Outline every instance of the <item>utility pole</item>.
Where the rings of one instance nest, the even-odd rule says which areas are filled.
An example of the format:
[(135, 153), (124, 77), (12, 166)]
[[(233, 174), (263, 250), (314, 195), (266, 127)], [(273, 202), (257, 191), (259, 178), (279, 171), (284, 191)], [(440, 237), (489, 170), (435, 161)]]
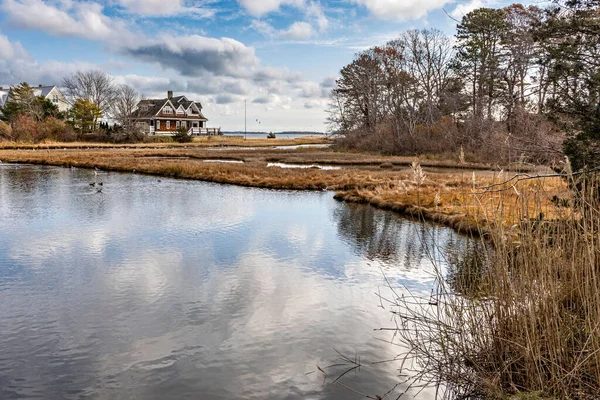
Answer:
[(245, 116), (245, 133), (244, 137), (246, 141), (247, 131), (247, 101), (245, 98), (244, 102)]

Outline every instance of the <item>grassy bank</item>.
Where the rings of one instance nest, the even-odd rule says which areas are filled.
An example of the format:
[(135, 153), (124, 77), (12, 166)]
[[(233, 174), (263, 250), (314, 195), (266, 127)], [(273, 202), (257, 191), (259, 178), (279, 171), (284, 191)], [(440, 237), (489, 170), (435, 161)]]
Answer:
[(242, 136), (205, 136), (201, 137), (195, 137), (191, 143), (179, 143), (175, 142), (169, 137), (159, 137), (160, 141), (144, 143), (120, 143), (122, 144), (99, 142), (63, 142), (45, 141), (42, 143), (30, 143), (22, 142), (0, 141), (0, 149), (20, 149), (24, 150), (37, 149), (107, 149), (160, 148), (197, 148), (229, 146), (234, 147), (243, 147), (247, 146), (256, 147), (289, 146), (298, 145), (321, 144), (332, 144), (331, 139), (321, 136), (311, 136), (292, 139), (272, 139), (260, 138), (246, 139)]
[[(414, 159), (316, 149), (283, 150), (270, 148), (209, 150), (203, 147), (176, 147), (61, 148), (0, 149), (0, 161), (105, 169), (274, 189), (311, 190), (334, 189), (338, 200), (362, 203), (441, 223), (463, 232), (486, 235), (494, 250), (483, 248), (482, 254), (452, 264), (451, 279), (441, 270), (436, 290), (428, 298), (392, 297), (389, 305), (397, 318), (399, 330), (395, 333), (410, 349), (419, 365), (420, 382), (442, 380), (457, 397), (504, 399), (524, 393), (539, 393), (541, 398), (565, 398), (592, 399), (600, 386), (600, 278), (597, 270), (600, 260), (600, 215), (596, 187), (590, 189), (580, 202), (574, 197), (562, 178), (554, 176), (532, 179), (525, 175), (513, 180), (514, 172), (506, 172), (483, 165), (468, 165), (449, 160), (425, 160), (413, 164)], [(273, 161), (295, 164), (334, 165), (342, 169), (324, 170), (314, 168), (294, 169), (267, 167)], [(204, 160), (243, 160), (242, 164), (208, 163)], [(529, 174), (549, 171), (542, 169)]]
[[(337, 192), (336, 199), (364, 203), (409, 215), (418, 215), (465, 232), (477, 232), (477, 228), (487, 224), (491, 216), (501, 215), (508, 224), (515, 223), (519, 217), (511, 212), (516, 204), (527, 204), (530, 211), (529, 217), (535, 218), (541, 213), (548, 217), (553, 215), (552, 196), (563, 197), (569, 195), (564, 184), (558, 177), (518, 184), (514, 190), (495, 193), (486, 192), (479, 188), (507, 179), (509, 173), (490, 170), (489, 166), (478, 164), (463, 164), (450, 160), (424, 160), (419, 163), (423, 176), (417, 179), (412, 168), (413, 159), (405, 157), (389, 157), (369, 154), (338, 152), (327, 149), (304, 148), (293, 150), (286, 150), (257, 146), (255, 140), (241, 141), (235, 138), (217, 138), (226, 148), (219, 150), (208, 150), (205, 145), (211, 139), (189, 146), (165, 147), (152, 145), (126, 145), (116, 148), (99, 145), (82, 148), (77, 144), (54, 144), (13, 150), (9, 144), (0, 150), (0, 160), (8, 162), (96, 168), (114, 171), (133, 172), (262, 188), (298, 190), (332, 190)], [(328, 165), (341, 169), (325, 170), (315, 168), (280, 168), (267, 166), (273, 162), (318, 166)], [(527, 194), (533, 188), (543, 190), (546, 194), (545, 198), (531, 201)], [(229, 160), (244, 161), (240, 164), (208, 163), (204, 160)], [(255, 149), (235, 149), (233, 143), (242, 143)]]

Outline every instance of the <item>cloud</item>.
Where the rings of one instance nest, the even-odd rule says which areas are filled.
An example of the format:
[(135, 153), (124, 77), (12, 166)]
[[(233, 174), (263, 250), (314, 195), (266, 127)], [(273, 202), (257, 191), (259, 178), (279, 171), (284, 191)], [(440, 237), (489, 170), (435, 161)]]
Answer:
[(390, 20), (393, 19), (400, 20), (417, 19), (425, 16), (430, 11), (441, 8), (446, 4), (452, 2), (452, 0), (366, 0), (352, 0), (358, 4), (364, 6), (377, 18)]
[(214, 16), (215, 12), (213, 9), (204, 7), (202, 5), (193, 7), (186, 7), (184, 0), (173, 0), (169, 1), (159, 0), (118, 0), (118, 4), (125, 9), (128, 13), (146, 16), (171, 16), (184, 14), (188, 17), (209, 18)]
[[(304, 0), (295, 1), (266, 3), (259, 3), (263, 6), (273, 3), (284, 4), (288, 4), (293, 5), (305, 14), (306, 21), (297, 21), (293, 23), (286, 29), (276, 29), (267, 22), (260, 20), (253, 20), (250, 27), (265, 36), (270, 37), (280, 37), (295, 40), (305, 40), (315, 36), (319, 32), (324, 32), (329, 26), (329, 21), (325, 15), (323, 9), (319, 3), (313, 1), (307, 2)], [(260, 12), (258, 16), (263, 15)], [(270, 11), (278, 9), (278, 7)]]
[(295, 22), (285, 31), (281, 32), (281, 36), (292, 39), (302, 40), (303, 39), (307, 39), (313, 37), (316, 33), (312, 26), (306, 22)]
[(326, 106), (327, 104), (327, 100), (321, 99), (317, 99), (319, 100), (310, 100), (304, 103), (304, 108), (307, 109), (320, 109)]
[(237, 102), (241, 101), (240, 97), (238, 96), (233, 95), (229, 94), (220, 94), (222, 95), (217, 95), (215, 98), (215, 103), (218, 104), (228, 104)]
[(329, 21), (325, 15), (323, 10), (320, 4), (315, 2), (312, 2), (307, 4), (305, 8), (305, 12), (308, 18), (317, 26), (319, 31), (322, 32), (326, 30), (329, 25)]
[(300, 89), (300, 96), (303, 98), (317, 98), (321, 96), (322, 92), (321, 88), (320, 87), (317, 83), (313, 82), (302, 82), (298, 84), (298, 88)]
[(133, 40), (133, 34), (129, 32), (121, 21), (113, 20), (103, 14), (103, 7), (97, 3), (87, 3), (69, 2), (59, 3), (65, 8), (58, 8), (39, 0), (4, 0), (0, 9), (6, 14), (9, 25), (27, 29), (40, 30), (56, 36), (79, 37), (94, 40), (117, 40), (122, 43)]
[(28, 59), (29, 55), (19, 42), (12, 42), (5, 36), (0, 33), (0, 59), (4, 59), (8, 60), (15, 59)]
[(452, 17), (460, 20), (463, 16), (476, 9), (484, 7), (488, 7), (497, 2), (493, 0), (470, 0), (470, 1), (463, 3), (457, 5), (454, 10), (450, 13)]
[(304, 4), (304, 0), (238, 0), (239, 4), (249, 13), (254, 16), (260, 17), (264, 15), (278, 10), (283, 5), (290, 5), (298, 7), (302, 6)]
[(157, 63), (166, 68), (171, 68), (183, 75), (192, 77), (210, 73), (217, 75), (232, 76), (242, 76), (248, 68), (258, 67), (259, 61), (252, 47), (247, 47), (242, 43), (230, 38), (212, 38), (196, 35), (187, 36), (164, 36), (156, 39), (142, 40), (130, 47), (121, 48), (122, 53), (140, 60)]

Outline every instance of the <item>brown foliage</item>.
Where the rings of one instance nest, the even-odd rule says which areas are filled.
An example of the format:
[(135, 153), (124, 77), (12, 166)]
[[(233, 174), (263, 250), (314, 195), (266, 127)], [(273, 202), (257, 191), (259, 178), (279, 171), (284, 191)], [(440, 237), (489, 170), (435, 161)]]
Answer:
[(4, 122), (0, 121), (0, 139), (5, 140), (12, 140), (12, 129), (9, 124), (8, 124)]
[(72, 128), (68, 124), (61, 120), (57, 119), (53, 117), (48, 117), (38, 125), (38, 132), (37, 141), (42, 141), (46, 140), (55, 141), (71, 141), (75, 140), (76, 136)]
[(24, 115), (19, 115), (16, 119), (13, 125), (13, 140), (21, 141), (26, 142), (34, 142), (37, 140), (38, 130), (38, 125), (36, 121), (29, 117)]

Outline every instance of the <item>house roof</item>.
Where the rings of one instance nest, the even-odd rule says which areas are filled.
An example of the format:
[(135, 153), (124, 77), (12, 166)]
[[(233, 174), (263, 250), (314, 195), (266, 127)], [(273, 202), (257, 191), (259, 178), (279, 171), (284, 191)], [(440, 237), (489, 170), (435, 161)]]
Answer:
[[(134, 114), (134, 118), (140, 118), (142, 119), (155, 117), (169, 100), (167, 97), (163, 99), (148, 99), (142, 100), (138, 103), (138, 107)], [(176, 111), (181, 104), (186, 111), (193, 103), (197, 106), (199, 111), (199, 119), (203, 119), (207, 120), (201, 112), (202, 107), (201, 103), (188, 100), (185, 96), (177, 96), (170, 99), (170, 101)]]
[(52, 85), (54, 86), (50, 86), (32, 87), (33, 91), (35, 96), (38, 96), (47, 97), (48, 95), (56, 86)]
[(134, 112), (134, 116), (138, 118), (150, 118), (156, 115), (163, 107), (168, 101), (168, 99), (144, 99), (146, 100), (141, 100), (138, 104), (137, 110)]

